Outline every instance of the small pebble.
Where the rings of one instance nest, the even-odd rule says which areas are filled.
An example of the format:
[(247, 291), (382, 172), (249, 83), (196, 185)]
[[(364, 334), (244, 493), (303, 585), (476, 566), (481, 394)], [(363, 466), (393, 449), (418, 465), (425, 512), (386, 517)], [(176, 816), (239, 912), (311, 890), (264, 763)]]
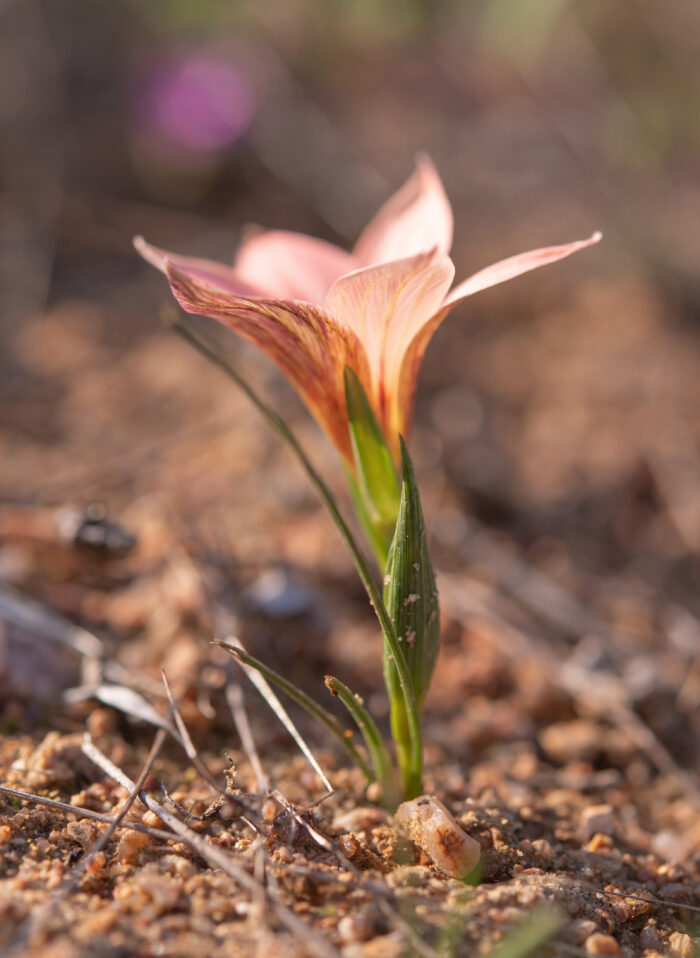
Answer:
[(620, 946), (617, 940), (611, 935), (597, 933), (589, 936), (586, 940), (584, 946), (586, 952), (590, 954), (599, 955), (617, 955), (620, 951)]
[(651, 950), (658, 951), (661, 947), (661, 937), (655, 924), (648, 922), (641, 931), (639, 937), (639, 946), (644, 950)]
[(396, 824), (427, 856), (442, 872), (453, 878), (465, 878), (474, 868), (480, 859), (481, 847), (478, 842), (465, 833), (442, 802), (434, 796), (422, 796), (411, 801), (402, 803), (397, 810), (395, 817)]
[(689, 935), (681, 932), (673, 932), (668, 939), (668, 947), (669, 951), (672, 956), (682, 958), (695, 958), (698, 952), (694, 945), (693, 941)]
[(275, 569), (264, 573), (245, 591), (245, 598), (255, 609), (274, 619), (283, 619), (313, 613), (318, 603), (318, 597), (313, 591), (292, 578), (285, 570)]
[(370, 802), (381, 803), (383, 796), (383, 791), (381, 785), (377, 782), (373, 782), (367, 787), (366, 794), (367, 798)]
[(89, 715), (87, 719), (87, 727), (90, 734), (93, 738), (98, 738), (101, 736), (110, 734), (114, 732), (117, 723), (115, 714), (113, 710), (105, 708), (95, 708)]
[(273, 860), (283, 864), (291, 864), (294, 860), (294, 853), (285, 845), (280, 845), (273, 850), (272, 855)]
[(66, 827), (65, 831), (69, 838), (79, 844), (84, 850), (88, 850), (95, 842), (101, 830), (99, 825), (93, 821), (81, 820), (80, 821), (70, 822)]
[(348, 833), (339, 837), (337, 841), (337, 847), (341, 854), (350, 861), (360, 856), (362, 852), (362, 847), (360, 842), (353, 833)]
[(176, 854), (163, 855), (160, 859), (161, 867), (167, 867), (168, 872), (172, 875), (184, 880), (188, 879), (197, 874), (197, 868), (193, 862)]
[(335, 826), (349, 832), (361, 832), (378, 826), (384, 823), (386, 819), (385, 813), (380, 809), (369, 807), (359, 807), (341, 813), (335, 816), (334, 821)]
[(597, 931), (597, 926), (591, 919), (576, 919), (567, 923), (562, 930), (562, 934), (567, 943), (577, 945), (581, 945), (586, 939)]
[(613, 842), (610, 836), (602, 833), (595, 833), (591, 839), (585, 846), (586, 851), (593, 852), (600, 852), (612, 848)]
[(183, 884), (166, 876), (143, 870), (133, 879), (134, 883), (150, 901), (151, 905), (149, 912), (155, 918), (176, 908), (180, 899)]
[(48, 839), (44, 838), (40, 838), (35, 842), (34, 847), (36, 854), (42, 857), (46, 857), (51, 849), (51, 843)]
[(602, 741), (601, 728), (594, 723), (586, 720), (577, 719), (568, 721), (554, 723), (543, 729), (539, 735), (540, 744), (547, 755), (551, 760), (562, 764), (573, 761), (590, 761), (600, 752)]
[(377, 916), (370, 910), (365, 910), (352, 914), (345, 915), (338, 923), (338, 935), (342, 943), (347, 944), (355, 942), (368, 941), (376, 936), (377, 928)]
[(45, 886), (49, 891), (59, 887), (63, 880), (65, 872), (65, 866), (63, 862), (59, 860), (53, 860), (47, 877), (45, 880)]
[(651, 838), (651, 848), (658, 856), (671, 861), (681, 861), (686, 858), (689, 852), (690, 843), (687, 835), (682, 835), (669, 829), (665, 829), (660, 831)]
[(378, 936), (365, 943), (354, 942), (346, 945), (342, 951), (343, 958), (401, 958), (405, 953), (405, 944), (396, 932), (388, 935)]
[(92, 877), (97, 878), (101, 877), (104, 873), (107, 863), (107, 857), (104, 851), (100, 850), (91, 859), (86, 870)]
[(122, 863), (128, 864), (132, 864), (137, 860), (139, 853), (150, 841), (150, 837), (145, 833), (134, 830), (125, 830), (120, 837), (117, 849), (117, 856)]
[(614, 831), (614, 826), (613, 811), (611, 806), (606, 804), (585, 807), (581, 813), (579, 832), (579, 836), (583, 841), (587, 841), (597, 834), (611, 836)]

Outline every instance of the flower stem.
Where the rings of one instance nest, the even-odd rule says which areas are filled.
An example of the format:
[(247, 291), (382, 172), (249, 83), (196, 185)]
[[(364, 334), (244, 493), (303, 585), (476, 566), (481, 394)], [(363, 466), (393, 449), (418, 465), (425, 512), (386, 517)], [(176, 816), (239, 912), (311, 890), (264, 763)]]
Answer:
[(422, 794), (422, 763), (415, 763), (410, 740), (410, 729), (403, 700), (392, 698), (390, 708), (390, 721), (392, 732), (396, 747), (398, 764), (401, 771), (404, 800), (410, 800)]
[(414, 790), (422, 775), (422, 746), (419, 715), (406, 662), (399, 646), (394, 628), (383, 601), (381, 593), (371, 573), (368, 565), (349, 527), (343, 518), (331, 492), (308, 458), (298, 441), (283, 419), (264, 402), (231, 364), (185, 317), (178, 313), (166, 317), (166, 323), (211, 362), (217, 366), (241, 388), (272, 428), (288, 445), (301, 465), (333, 520), (354, 561), (357, 570), (379, 622), (383, 635), (396, 667), (406, 717), (408, 745), (401, 766), (404, 789)]

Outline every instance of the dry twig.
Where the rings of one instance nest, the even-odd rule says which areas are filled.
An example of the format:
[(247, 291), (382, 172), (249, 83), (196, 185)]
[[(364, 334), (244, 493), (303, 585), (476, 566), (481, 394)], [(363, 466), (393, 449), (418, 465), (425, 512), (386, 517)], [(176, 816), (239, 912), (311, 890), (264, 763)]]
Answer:
[[(211, 843), (209, 839), (195, 832), (162, 805), (142, 791), (138, 794), (142, 802), (165, 824), (184, 841), (191, 845), (210, 865), (219, 868), (255, 899), (258, 895), (267, 895), (268, 899), (272, 898), (271, 907), (278, 921), (292, 933), (305, 942), (306, 947), (324, 958), (340, 958), (339, 952), (316, 931), (304, 923), (286, 906), (274, 898), (274, 894), (233, 861), (232, 857)], [(82, 747), (84, 754), (106, 774), (128, 790), (134, 789), (134, 783), (95, 746), (87, 734)]]
[(26, 943), (40, 939), (57, 908), (75, 890), (96, 856), (106, 847), (116, 831), (121, 825), (140, 792), (148, 776), (165, 739), (166, 733), (162, 728), (157, 733), (150, 751), (136, 784), (132, 784), (128, 797), (117, 814), (102, 833), (53, 894), (47, 903), (31, 915), (25, 925), (21, 928), (9, 946), (7, 954), (8, 958), (19, 954)]

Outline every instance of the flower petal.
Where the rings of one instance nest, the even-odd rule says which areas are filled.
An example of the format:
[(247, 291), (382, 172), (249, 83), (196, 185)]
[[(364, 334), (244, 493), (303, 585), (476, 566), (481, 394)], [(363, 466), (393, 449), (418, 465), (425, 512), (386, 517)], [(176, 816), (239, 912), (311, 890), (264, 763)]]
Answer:
[(133, 241), (133, 245), (143, 258), (165, 274), (169, 264), (210, 286), (230, 294), (240, 296), (246, 296), (257, 295), (256, 290), (240, 280), (235, 274), (233, 268), (217, 262), (199, 258), (182, 256), (160, 249), (146, 242), (142, 236), (136, 236)]
[(357, 266), (362, 267), (406, 258), (436, 248), (442, 253), (448, 253), (452, 244), (453, 222), (452, 211), (441, 181), (430, 159), (424, 156), (418, 158), (415, 171), (409, 179), (381, 208), (357, 240), (353, 253)]
[(340, 276), (352, 270), (354, 266), (351, 254), (332, 244), (298, 233), (283, 231), (266, 231), (252, 236), (243, 243), (236, 256), (234, 268), (237, 277), (266, 296), (282, 299), (304, 300), (308, 302), (322, 304), (331, 285)]
[(338, 318), (339, 322), (353, 331), (365, 348), (369, 364), (371, 388), (368, 393), (393, 454), (399, 456), (398, 431), (388, 429), (394, 395), (394, 381), (398, 376), (401, 363), (407, 348), (424, 324), (430, 320), (443, 303), (454, 274), (454, 266), (447, 256), (432, 251), (404, 259), (356, 271), (340, 278), (332, 286), (326, 300), (326, 309)]
[(286, 375), (348, 463), (352, 463), (352, 452), (349, 433), (344, 384), (344, 368), (349, 365), (366, 387), (369, 380), (368, 364), (362, 345), (353, 332), (340, 326), (331, 314), (322, 308), (305, 302), (242, 297), (226, 293), (204, 281), (196, 273), (181, 269), (174, 263), (166, 262), (165, 270), (175, 297), (186, 312), (210, 316), (220, 321), (265, 352)]
[(453, 305), (470, 295), (492, 286), (499, 284), (532, 270), (555, 262), (589, 246), (594, 245), (602, 239), (602, 233), (596, 232), (587, 239), (556, 246), (535, 249), (500, 261), (476, 273), (460, 284), (451, 292), (445, 303)]
[(587, 239), (561, 245), (537, 249), (505, 259), (477, 273), (456, 287), (445, 300), (443, 306), (419, 329), (404, 351), (394, 385), (388, 428), (405, 436), (410, 428), (417, 375), (426, 349), (432, 336), (442, 321), (455, 305), (463, 299), (481, 290), (508, 280), (528, 271), (557, 261), (600, 241), (602, 234), (597, 232)]

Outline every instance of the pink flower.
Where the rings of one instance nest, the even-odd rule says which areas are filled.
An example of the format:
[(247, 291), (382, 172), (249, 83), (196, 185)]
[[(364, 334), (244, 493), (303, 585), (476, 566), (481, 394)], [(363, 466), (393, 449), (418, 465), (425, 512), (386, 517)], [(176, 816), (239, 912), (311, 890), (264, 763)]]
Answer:
[(600, 240), (600, 232), (587, 239), (519, 254), (483, 269), (451, 290), (455, 267), (447, 254), (452, 242), (453, 216), (441, 182), (430, 160), (422, 157), (409, 181), (385, 203), (360, 236), (351, 253), (314, 237), (283, 231), (260, 232), (243, 242), (233, 266), (167, 253), (136, 237), (136, 250), (168, 277), (173, 293), (184, 310), (216, 318), (262, 349), (283, 370), (349, 465), (352, 459), (344, 386), (344, 368), (349, 365), (362, 383), (394, 456), (398, 459), (398, 436), (410, 428), (417, 373), (430, 338), (449, 311), (469, 295), (563, 258)]

